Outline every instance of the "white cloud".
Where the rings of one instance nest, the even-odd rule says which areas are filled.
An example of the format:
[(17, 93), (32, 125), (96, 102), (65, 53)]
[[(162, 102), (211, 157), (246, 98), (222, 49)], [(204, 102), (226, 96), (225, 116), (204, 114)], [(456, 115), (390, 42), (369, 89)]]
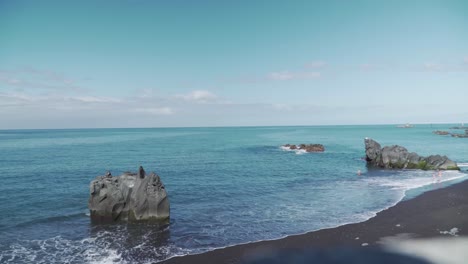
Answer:
[(80, 91), (84, 90), (84, 89), (76, 85), (76, 81), (73, 80), (64, 75), (54, 71), (38, 69), (31, 67), (25, 67), (20, 69), (10, 70), (0, 70), (0, 84), (3, 84), (10, 88), (23, 89), (27, 89), (29, 90), (34, 89), (47, 90), (76, 91)]
[(391, 72), (400, 71), (406, 69), (401, 65), (397, 63), (381, 62), (367, 62), (358, 65), (359, 70), (368, 72), (371, 71), (387, 71)]
[(30, 104), (35, 100), (35, 98), (25, 94), (19, 93), (0, 93), (0, 107), (7, 106), (18, 106), (18, 107)]
[(297, 78), (302, 79), (313, 79), (321, 77), (321, 73), (319, 72), (303, 72), (305, 73), (300, 73), (296, 74)]
[(121, 100), (116, 98), (104, 97), (86, 96), (76, 96), (74, 97), (67, 97), (67, 99), (74, 100), (85, 103), (116, 103), (121, 102)]
[(157, 108), (153, 107), (150, 107), (146, 108), (136, 108), (135, 111), (138, 112), (147, 113), (153, 115), (169, 115), (174, 114), (174, 112), (172, 108), (168, 107), (163, 107)]
[(294, 76), (291, 72), (287, 71), (284, 71), (280, 72), (273, 72), (268, 75), (268, 78), (272, 80), (290, 80), (294, 78)]
[(18, 85), (22, 83), (22, 81), (20, 80), (15, 78), (11, 78), (5, 77), (0, 76), (0, 81), (10, 85)]
[(186, 94), (179, 94), (174, 97), (179, 98), (189, 102), (201, 103), (205, 103), (214, 102), (218, 100), (218, 96), (208, 91), (204, 90), (196, 90)]
[(305, 64), (305, 68), (314, 69), (318, 69), (326, 67), (328, 64), (326, 62), (322, 61), (313, 61)]
[(139, 98), (151, 98), (155, 97), (156, 93), (156, 91), (154, 89), (150, 88), (146, 88), (142, 89), (139, 89), (135, 90), (136, 95), (135, 96)]
[(10, 85), (17, 85), (21, 83), (21, 80), (18, 79), (13, 77), (6, 71), (0, 71), (0, 83), (2, 83)]
[(468, 55), (457, 62), (455, 61), (443, 63), (435, 62), (427, 62), (418, 67), (418, 70), (427, 71), (427, 72), (444, 73), (466, 72), (468, 69)]
[(293, 107), (291, 105), (283, 104), (273, 104), (272, 106), (275, 110), (284, 111), (289, 111), (293, 110)]
[(279, 81), (294, 80), (315, 79), (321, 77), (321, 73), (319, 72), (298, 72), (283, 71), (279, 72), (273, 72), (267, 75), (267, 79), (271, 80)]
[(359, 66), (361, 70), (365, 71), (369, 71), (374, 70), (377, 68), (377, 65), (369, 63), (366, 63), (362, 64)]
[(427, 71), (444, 71), (445, 69), (445, 68), (442, 64), (438, 63), (430, 62), (428, 62), (423, 65), (423, 69)]
[(25, 105), (35, 102), (43, 102), (51, 105), (52, 106), (55, 104), (62, 103), (66, 101), (70, 103), (72, 102), (79, 103), (118, 103), (123, 101), (117, 98), (106, 97), (86, 96), (65, 96), (53, 94), (45, 95), (35, 95), (24, 93), (18, 93), (14, 92), (12, 93), (0, 93), (0, 102), (13, 102), (17, 104), (21, 103)]

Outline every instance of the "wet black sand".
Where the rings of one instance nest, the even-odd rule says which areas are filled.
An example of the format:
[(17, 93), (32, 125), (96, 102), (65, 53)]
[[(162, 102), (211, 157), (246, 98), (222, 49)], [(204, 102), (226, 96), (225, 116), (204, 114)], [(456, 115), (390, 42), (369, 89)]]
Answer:
[(257, 242), (229, 247), (200, 254), (172, 258), (161, 263), (241, 263), (256, 256), (266, 255), (281, 251), (326, 249), (331, 247), (362, 248), (366, 246), (370, 248), (379, 246), (382, 238), (405, 234), (415, 238), (428, 238), (444, 236), (451, 236), (440, 232), (451, 230), (456, 227), (460, 236), (468, 236), (468, 179), (460, 183), (444, 188), (429, 191), (412, 199), (401, 202), (394, 206), (379, 213), (374, 217), (364, 222), (344, 225), (339, 227), (315, 231), (304, 234), (291, 236), (276, 240)]

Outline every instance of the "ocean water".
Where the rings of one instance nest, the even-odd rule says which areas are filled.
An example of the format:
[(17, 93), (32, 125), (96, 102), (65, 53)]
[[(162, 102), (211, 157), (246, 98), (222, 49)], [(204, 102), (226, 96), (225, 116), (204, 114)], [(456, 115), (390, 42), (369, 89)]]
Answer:
[[(370, 137), (385, 145), (399, 144), (422, 155), (443, 154), (464, 165), (468, 165), (468, 139), (434, 135), (432, 130), (445, 129), (453, 125), (420, 125), (407, 129), (387, 125), (381, 126), (246, 127), (202, 128), (104, 129), (54, 130), (0, 130), (0, 263), (151, 263), (179, 255), (198, 253), (241, 243), (273, 239), (353, 222), (363, 221), (410, 195), (414, 196), (428, 190), (445, 186), (466, 177), (466, 171), (443, 172), (442, 182), (433, 182), (432, 172), (408, 170), (385, 171), (367, 168), (364, 160), (364, 137)], [(90, 181), (110, 170), (114, 176), (129, 170), (136, 171), (139, 165), (160, 175), (168, 192), (171, 205), (171, 222), (169, 226), (161, 227), (149, 224), (135, 224), (91, 225), (87, 208)], [(280, 146), (287, 143), (320, 143), (326, 147), (325, 153), (306, 153), (284, 150)], [(361, 170), (363, 175), (357, 176), (357, 170)]]

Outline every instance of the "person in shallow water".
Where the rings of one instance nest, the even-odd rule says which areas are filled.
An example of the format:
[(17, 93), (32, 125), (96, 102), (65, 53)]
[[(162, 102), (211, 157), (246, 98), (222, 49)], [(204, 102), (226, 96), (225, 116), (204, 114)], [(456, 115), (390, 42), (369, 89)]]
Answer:
[(436, 170), (433, 174), (433, 180), (436, 180), (436, 178), (439, 178), (437, 179), (439, 182), (441, 179), (442, 175), (442, 171), (438, 169), (437, 168), (437, 172)]

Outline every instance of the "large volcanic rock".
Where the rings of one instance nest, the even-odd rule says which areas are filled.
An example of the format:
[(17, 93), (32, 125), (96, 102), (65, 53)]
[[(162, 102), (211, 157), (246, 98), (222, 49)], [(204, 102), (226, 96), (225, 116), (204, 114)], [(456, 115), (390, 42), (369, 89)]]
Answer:
[(406, 148), (396, 145), (383, 147), (382, 149), (379, 143), (369, 138), (365, 138), (366, 160), (369, 165), (389, 169), (413, 169), (434, 170), (438, 169), (443, 170), (460, 170), (456, 163), (449, 159), (447, 156), (433, 155), (426, 157), (419, 156), (417, 153), (412, 152), (410, 153)]
[(148, 175), (140, 165), (139, 171), (135, 173), (128, 172), (114, 178), (109, 172), (104, 176), (99, 176), (90, 183), (90, 195), (88, 205), (90, 211), (91, 219), (98, 222), (112, 222), (121, 220), (126, 221), (153, 221), (165, 224), (169, 223), (170, 208), (168, 196), (163, 183), (161, 181), (160, 177), (153, 172)]

